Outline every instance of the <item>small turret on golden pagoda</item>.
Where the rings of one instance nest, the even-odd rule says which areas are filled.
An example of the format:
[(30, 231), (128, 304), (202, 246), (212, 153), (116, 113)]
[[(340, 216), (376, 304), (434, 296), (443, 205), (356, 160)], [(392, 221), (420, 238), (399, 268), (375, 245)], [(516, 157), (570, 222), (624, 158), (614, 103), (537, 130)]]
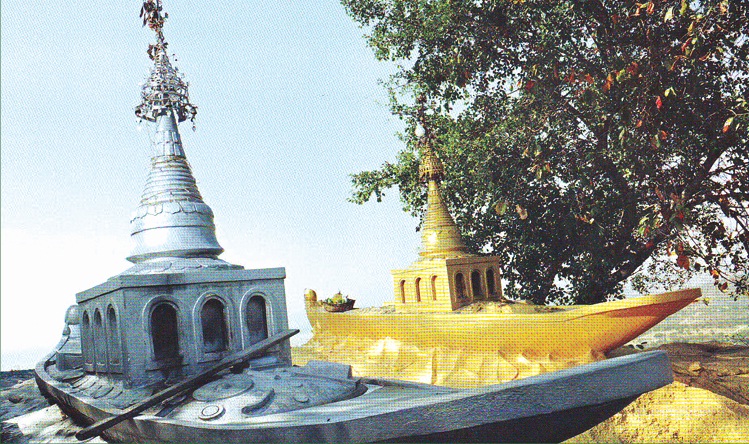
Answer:
[(405, 269), (392, 270), (394, 282), (395, 298), (394, 305), (398, 310), (425, 312), (450, 311), (479, 300), (498, 300), (502, 298), (499, 267), (499, 257), (481, 257), (469, 253), (461, 237), (460, 232), (441, 194), (440, 184), (444, 177), (444, 167), (434, 151), (432, 138), (420, 125), (417, 129), (418, 144), (421, 154), (419, 177), (428, 187), (427, 206), (422, 225), (422, 249), (418, 260)]

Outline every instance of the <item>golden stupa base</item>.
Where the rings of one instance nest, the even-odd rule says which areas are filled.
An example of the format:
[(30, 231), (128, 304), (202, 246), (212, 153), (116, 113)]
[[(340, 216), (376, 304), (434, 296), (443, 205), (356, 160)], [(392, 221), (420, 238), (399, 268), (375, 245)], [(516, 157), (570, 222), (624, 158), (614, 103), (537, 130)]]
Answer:
[(417, 313), (399, 312), (390, 307), (357, 309), (342, 313), (328, 313), (320, 305), (313, 290), (305, 295), (308, 316), (313, 328), (313, 337), (308, 343), (293, 351), (294, 364), (301, 365), (312, 359), (351, 364), (355, 375), (390, 378), (463, 388), (504, 382), (605, 359), (606, 353), (627, 343), (675, 312), (690, 304), (702, 294), (699, 288), (585, 306), (548, 307), (525, 304), (478, 303), (475, 307), (448, 313)]

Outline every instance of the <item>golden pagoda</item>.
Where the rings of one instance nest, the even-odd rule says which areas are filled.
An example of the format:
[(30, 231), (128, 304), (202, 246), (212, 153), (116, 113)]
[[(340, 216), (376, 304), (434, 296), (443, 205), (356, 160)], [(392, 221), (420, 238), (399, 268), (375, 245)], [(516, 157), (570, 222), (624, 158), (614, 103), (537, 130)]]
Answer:
[(433, 150), (431, 137), (422, 136), (419, 141), (421, 152), (421, 161), (419, 169), (419, 178), (428, 186), (427, 207), (422, 226), (422, 249), (418, 259), (407, 268), (392, 270), (395, 297), (394, 304), (398, 311), (437, 312), (451, 311), (480, 300), (502, 300), (502, 293), (500, 275), (500, 258), (495, 256), (482, 257), (469, 253), (461, 237), (459, 229), (450, 213), (441, 193), (440, 184), (444, 177), (444, 167)]
[(434, 151), (433, 138), (421, 127), (416, 129), (421, 158), (419, 178), (428, 188), (427, 206), (422, 225), (422, 247), (418, 259), (405, 269), (392, 270), (395, 299), (384, 306), (353, 309), (353, 300), (347, 300), (348, 306), (331, 307), (330, 301), (319, 301), (314, 290), (305, 291), (305, 306), (314, 335), (307, 343), (292, 350), (293, 364), (302, 365), (311, 360), (323, 360), (350, 364), (355, 375), (391, 378), (454, 387), (472, 387), (508, 381), (605, 359), (609, 352), (627, 343), (700, 297), (700, 289), (691, 289), (595, 304), (549, 307), (505, 299), (502, 295), (500, 257), (469, 254), (441, 193), (440, 184), (444, 177), (444, 167)]

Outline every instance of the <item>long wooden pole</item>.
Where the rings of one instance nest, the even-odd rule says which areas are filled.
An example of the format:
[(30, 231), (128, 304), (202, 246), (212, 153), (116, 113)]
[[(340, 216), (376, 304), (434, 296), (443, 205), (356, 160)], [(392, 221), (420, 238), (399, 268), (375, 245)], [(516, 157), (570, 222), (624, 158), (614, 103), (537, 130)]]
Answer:
[(97, 436), (107, 429), (123, 421), (133, 418), (147, 409), (159, 403), (204, 384), (211, 377), (223, 370), (242, 363), (248, 359), (289, 338), (298, 333), (299, 329), (291, 329), (276, 334), (255, 344), (249, 348), (228, 357), (224, 359), (214, 366), (186, 380), (165, 389), (128, 408), (121, 413), (93, 424), (76, 433), (76, 438), (82, 441)]

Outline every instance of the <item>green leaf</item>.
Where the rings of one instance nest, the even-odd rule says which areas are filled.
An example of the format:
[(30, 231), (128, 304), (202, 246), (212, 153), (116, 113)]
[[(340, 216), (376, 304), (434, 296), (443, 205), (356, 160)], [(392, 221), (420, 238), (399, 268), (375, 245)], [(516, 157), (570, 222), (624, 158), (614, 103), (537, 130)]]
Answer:
[(494, 207), (494, 209), (497, 214), (501, 216), (505, 214), (508, 208), (508, 202), (506, 201), (502, 201), (497, 203)]
[(639, 220), (637, 231), (640, 236), (644, 236), (646, 228), (648, 228), (650, 224), (650, 220), (649, 216), (644, 216)]
[(682, 0), (681, 2), (680, 15), (685, 15), (689, 8), (689, 5), (687, 0)]
[(651, 140), (651, 143), (654, 148), (660, 148), (661, 146), (661, 140), (659, 136), (659, 134), (657, 134), (653, 136)]
[(664, 17), (664, 23), (673, 19), (674, 11), (674, 7), (670, 7), (667, 11)]
[(726, 133), (729, 131), (734, 120), (734, 116), (730, 117), (726, 120), (722, 129), (723, 134), (724, 133)]

